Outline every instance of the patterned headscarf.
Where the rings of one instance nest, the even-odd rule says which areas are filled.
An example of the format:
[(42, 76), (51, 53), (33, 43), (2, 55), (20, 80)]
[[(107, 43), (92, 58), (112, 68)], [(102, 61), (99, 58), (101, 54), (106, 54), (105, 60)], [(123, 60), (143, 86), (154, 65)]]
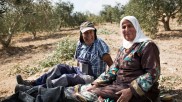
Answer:
[(127, 41), (123, 36), (123, 47), (127, 49), (131, 47), (134, 43), (139, 42), (147, 41), (148, 40), (152, 40), (150, 38), (146, 37), (141, 29), (141, 28), (137, 19), (133, 16), (125, 16), (120, 22), (120, 28), (122, 28), (122, 24), (124, 20), (129, 20), (133, 25), (136, 31), (136, 36), (134, 40), (132, 41)]

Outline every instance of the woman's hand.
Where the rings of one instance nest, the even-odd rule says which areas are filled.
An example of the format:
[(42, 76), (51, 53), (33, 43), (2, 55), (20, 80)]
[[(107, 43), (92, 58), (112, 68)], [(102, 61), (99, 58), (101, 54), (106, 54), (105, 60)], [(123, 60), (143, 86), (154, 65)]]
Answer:
[(98, 86), (95, 85), (93, 85), (89, 87), (85, 90), (90, 91), (96, 88)]
[(129, 102), (129, 100), (130, 100), (132, 96), (132, 92), (131, 92), (130, 88), (126, 88), (128, 89), (124, 89), (120, 91), (116, 92), (116, 94), (121, 94), (118, 100), (116, 101), (119, 102)]

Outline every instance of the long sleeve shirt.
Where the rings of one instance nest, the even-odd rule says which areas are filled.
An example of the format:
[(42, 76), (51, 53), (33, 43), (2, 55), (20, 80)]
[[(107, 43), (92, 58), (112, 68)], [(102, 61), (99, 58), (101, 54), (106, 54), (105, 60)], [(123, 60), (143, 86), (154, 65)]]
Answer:
[[(108, 73), (107, 73), (103, 73), (99, 78), (92, 83), (93, 84), (102, 85), (107, 84), (112, 82), (113, 85), (119, 85), (126, 86), (131, 88), (132, 92), (135, 96), (142, 96), (146, 94), (157, 82), (159, 78), (160, 74), (160, 65), (159, 50), (155, 43), (151, 41), (146, 41), (148, 42), (135, 43), (131, 48), (126, 51), (126, 49), (122, 47), (121, 47), (113, 64), (110, 69), (112, 71), (108, 71)], [(112, 68), (118, 69), (117, 72), (112, 73), (114, 74), (115, 73), (117, 74), (113, 75), (108, 74), (111, 72), (113, 72)]]
[[(91, 68), (91, 73), (93, 73), (93, 76), (97, 77), (101, 75), (100, 74), (104, 72), (106, 68), (107, 63), (103, 61), (102, 58), (104, 54), (109, 54), (109, 47), (102, 39), (98, 38), (97, 38), (91, 46), (88, 46), (83, 43), (80, 42), (80, 40), (77, 44), (76, 52), (75, 53), (74, 58), (78, 60), (77, 61), (83, 65), (83, 64), (87, 66), (90, 70)], [(82, 71), (80, 64), (79, 66)]]

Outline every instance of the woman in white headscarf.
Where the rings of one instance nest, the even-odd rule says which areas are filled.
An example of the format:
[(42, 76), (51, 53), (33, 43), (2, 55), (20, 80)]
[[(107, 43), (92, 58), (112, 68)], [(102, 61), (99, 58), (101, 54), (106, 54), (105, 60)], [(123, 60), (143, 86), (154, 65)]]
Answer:
[[(123, 38), (123, 42), (121, 47), (118, 52), (117, 56), (113, 64), (110, 68), (110, 70), (107, 74), (103, 74), (96, 80), (92, 83), (92, 87), (89, 88), (90, 91), (105, 99), (105, 98), (109, 98), (114, 100), (118, 102), (148, 102), (155, 101), (157, 98), (159, 93), (158, 84), (157, 80), (158, 81), (160, 73), (160, 65), (159, 50), (155, 43), (149, 38), (144, 35), (139, 24), (138, 20), (133, 16), (125, 16), (120, 22), (121, 34)], [(98, 87), (98, 86), (102, 86), (103, 87)]]
[[(121, 32), (124, 37), (123, 38), (123, 47), (127, 49), (130, 48), (133, 44), (138, 42), (138, 43), (150, 40), (150, 39), (143, 34), (143, 31), (142, 31), (137, 19), (133, 16), (128, 16), (124, 17), (120, 22), (120, 25), (122, 32)], [(133, 26), (130, 27), (130, 25), (128, 29), (126, 24), (124, 26), (123, 23), (125, 23), (125, 22), (130, 23), (132, 23)], [(132, 36), (132, 38), (130, 41), (129, 37)], [(125, 21), (127, 20), (130, 22)], [(130, 29), (131, 28), (133, 29)]]

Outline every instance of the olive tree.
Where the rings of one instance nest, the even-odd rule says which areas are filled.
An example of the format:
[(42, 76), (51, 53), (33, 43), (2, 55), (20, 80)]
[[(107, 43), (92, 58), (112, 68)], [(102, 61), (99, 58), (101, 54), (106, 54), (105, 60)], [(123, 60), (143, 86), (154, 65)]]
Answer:
[(24, 27), (24, 31), (27, 31), (32, 33), (33, 35), (32, 39), (35, 39), (37, 34), (37, 32), (44, 31), (51, 31), (55, 29), (56, 29), (56, 25), (55, 24), (56, 20), (54, 18), (53, 12), (53, 8), (51, 4), (52, 3), (46, 0), (37, 0), (37, 2), (32, 3), (27, 7), (28, 11), (24, 17), (23, 22), (24, 26), (22, 27)]
[(116, 6), (112, 7), (111, 5), (103, 5), (103, 9), (104, 10), (100, 11), (100, 15), (103, 19), (104, 20), (107, 22), (111, 22), (109, 23), (115, 22), (119, 22), (120, 20), (121, 15), (123, 15), (124, 11), (124, 6), (119, 3), (116, 3)]
[(64, 2), (60, 1), (61, 2), (56, 3), (55, 13), (57, 14), (57, 17), (59, 25), (59, 29), (61, 29), (63, 27), (67, 27), (71, 25), (73, 23), (69, 20), (73, 19), (71, 18), (71, 14), (73, 11), (74, 7), (72, 3), (68, 2)]
[[(132, 15), (136, 16), (139, 20), (142, 26), (146, 31), (150, 32), (150, 34), (154, 34), (158, 31), (157, 27), (158, 29), (159, 22), (162, 22), (164, 26), (165, 31), (167, 31), (171, 30), (169, 24), (170, 26), (169, 22), (171, 18), (175, 18), (180, 19), (180, 16), (182, 12), (182, 0), (130, 0), (128, 4), (124, 7), (126, 7), (125, 11), (125, 15)], [(180, 21), (179, 19), (178, 21)]]
[[(0, 43), (4, 46), (2, 47), (7, 48), (9, 45), (11, 41), (13, 35), (19, 31), (20, 29), (20, 22), (22, 19), (24, 14), (25, 8), (25, 6), (20, 6), (21, 4), (19, 0), (11, 1), (13, 0), (7, 0), (5, 1), (1, 0), (1, 4), (0, 5), (2, 5), (1, 8), (3, 10), (1, 10), (0, 29)], [(26, 3), (26, 1), (22, 2), (25, 3)]]

